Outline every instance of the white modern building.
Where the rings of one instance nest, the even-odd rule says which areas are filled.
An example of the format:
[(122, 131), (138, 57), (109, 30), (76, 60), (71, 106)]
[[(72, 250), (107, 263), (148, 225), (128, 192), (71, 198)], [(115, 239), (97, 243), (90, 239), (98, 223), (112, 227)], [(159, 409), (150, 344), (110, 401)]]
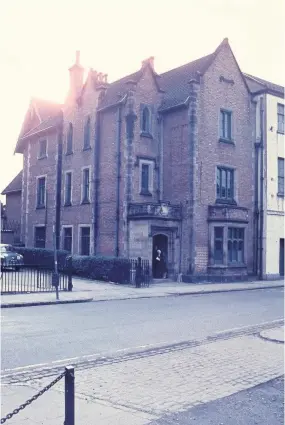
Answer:
[(255, 156), (255, 238), (256, 247), (255, 252), (255, 270), (257, 275), (262, 279), (278, 279), (284, 277), (284, 144), (285, 140), (284, 135), (284, 87), (263, 80), (249, 75), (245, 74), (246, 79), (251, 90), (254, 94), (253, 98), (256, 103)]

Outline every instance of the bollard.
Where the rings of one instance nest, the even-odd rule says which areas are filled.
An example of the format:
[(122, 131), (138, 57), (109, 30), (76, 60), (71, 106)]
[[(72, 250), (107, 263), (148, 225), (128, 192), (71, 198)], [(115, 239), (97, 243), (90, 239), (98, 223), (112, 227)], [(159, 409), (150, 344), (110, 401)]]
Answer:
[(74, 425), (75, 423), (75, 402), (74, 383), (75, 379), (74, 374), (74, 368), (72, 367), (66, 367), (65, 370), (65, 418), (64, 425)]

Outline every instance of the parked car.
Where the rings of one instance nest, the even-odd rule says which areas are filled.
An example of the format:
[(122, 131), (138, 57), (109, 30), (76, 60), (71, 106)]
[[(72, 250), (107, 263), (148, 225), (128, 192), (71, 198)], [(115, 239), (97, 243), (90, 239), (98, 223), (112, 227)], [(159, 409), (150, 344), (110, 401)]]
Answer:
[(1, 266), (1, 270), (9, 268), (12, 268), (16, 270), (16, 271), (20, 270), (21, 266), (24, 264), (22, 255), (17, 253), (13, 247), (12, 245), (6, 244), (0, 244), (0, 252)]

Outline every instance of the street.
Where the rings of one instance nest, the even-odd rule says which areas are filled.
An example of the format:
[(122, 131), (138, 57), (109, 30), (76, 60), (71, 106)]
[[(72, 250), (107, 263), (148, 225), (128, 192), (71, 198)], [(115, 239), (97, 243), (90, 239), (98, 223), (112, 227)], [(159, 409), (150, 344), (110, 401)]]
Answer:
[[(250, 417), (250, 405), (239, 401), (248, 397), (246, 391), (257, 385), (263, 384), (277, 378), (283, 374), (283, 345), (261, 339), (258, 333), (263, 329), (279, 326), (283, 318), (284, 301), (282, 288), (251, 291), (145, 299), (138, 299), (81, 304), (2, 309), (2, 412), (6, 412), (44, 386), (68, 364), (74, 364), (76, 373), (77, 424), (91, 423), (88, 414), (98, 414), (98, 424), (128, 423), (133, 424), (186, 424), (190, 423), (213, 424), (264, 424), (281, 425), (282, 399), (280, 395), (282, 384), (275, 388), (274, 403), (268, 402), (275, 420), (264, 417), (245, 422), (245, 411)], [(44, 403), (41, 398), (22, 413), (10, 421), (11, 425), (21, 423), (43, 423), (56, 424), (56, 418), (61, 417), (63, 386), (59, 384), (46, 394)], [(253, 401), (256, 412), (265, 399), (253, 388)], [(235, 404), (240, 405), (240, 421), (233, 416), (230, 422), (227, 418)], [(50, 399), (55, 407), (51, 412), (43, 413), (44, 405)], [(43, 414), (49, 415), (49, 420), (41, 422)], [(217, 404), (210, 403), (224, 403), (224, 408)], [(28, 387), (21, 387), (21, 383)]]

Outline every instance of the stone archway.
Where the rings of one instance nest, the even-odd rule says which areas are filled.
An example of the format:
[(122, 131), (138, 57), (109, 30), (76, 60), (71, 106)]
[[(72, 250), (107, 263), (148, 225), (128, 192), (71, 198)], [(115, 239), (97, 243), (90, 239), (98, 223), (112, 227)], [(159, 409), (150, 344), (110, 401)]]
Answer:
[(152, 261), (152, 265), (153, 277), (156, 278), (162, 278), (163, 276), (163, 269), (162, 267), (157, 265), (156, 257), (157, 251), (157, 249), (161, 251), (166, 270), (167, 270), (168, 260), (168, 238), (169, 237), (164, 234), (157, 234), (153, 236), (153, 242), (152, 246), (153, 250)]

